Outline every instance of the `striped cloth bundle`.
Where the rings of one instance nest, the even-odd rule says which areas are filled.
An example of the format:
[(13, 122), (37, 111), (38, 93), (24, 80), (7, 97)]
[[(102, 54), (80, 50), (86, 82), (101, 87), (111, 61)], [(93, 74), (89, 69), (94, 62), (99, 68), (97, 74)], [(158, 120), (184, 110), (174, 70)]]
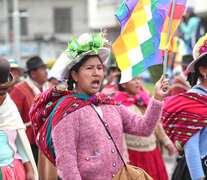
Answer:
[(115, 15), (116, 15), (122, 26), (121, 33), (114, 44), (112, 48), (115, 55), (118, 66), (122, 72), (120, 83), (124, 83), (129, 81), (135, 77), (140, 74), (150, 66), (163, 63), (162, 50), (159, 49), (160, 43), (160, 38), (163, 27), (164, 22), (168, 13), (170, 6), (172, 0), (125, 0), (121, 5)]

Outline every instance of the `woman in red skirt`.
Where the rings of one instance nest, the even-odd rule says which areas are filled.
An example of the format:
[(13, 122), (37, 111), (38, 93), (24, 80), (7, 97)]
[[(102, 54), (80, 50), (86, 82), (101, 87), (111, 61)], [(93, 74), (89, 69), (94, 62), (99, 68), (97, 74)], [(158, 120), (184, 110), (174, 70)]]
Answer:
[[(158, 142), (165, 147), (169, 151), (169, 155), (173, 155), (175, 151), (173, 145), (170, 140), (165, 133), (163, 129), (161, 124), (159, 124), (154, 132), (151, 136), (147, 137), (142, 137), (126, 134), (125, 133), (125, 138), (127, 146), (130, 164), (139, 167), (143, 169), (155, 180), (168, 180), (168, 176), (161, 152), (159, 150), (158, 146)], [(127, 83), (119, 84), (119, 91), (116, 92), (113, 97), (115, 100), (126, 106), (131, 110), (140, 114), (144, 114), (150, 99), (143, 90), (140, 82), (139, 77), (135, 77), (135, 78), (128, 82)]]

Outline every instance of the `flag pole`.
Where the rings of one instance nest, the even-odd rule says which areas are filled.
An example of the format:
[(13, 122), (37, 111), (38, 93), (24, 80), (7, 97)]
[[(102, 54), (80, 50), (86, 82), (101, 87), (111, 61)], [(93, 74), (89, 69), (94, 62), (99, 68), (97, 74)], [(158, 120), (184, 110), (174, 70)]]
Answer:
[(176, 0), (173, 0), (172, 11), (171, 12), (169, 24), (167, 35), (167, 37), (165, 49), (164, 59), (163, 66), (163, 76), (165, 79), (165, 76), (167, 68), (167, 64), (168, 52), (167, 45), (169, 41), (171, 28), (173, 18), (176, 2)]

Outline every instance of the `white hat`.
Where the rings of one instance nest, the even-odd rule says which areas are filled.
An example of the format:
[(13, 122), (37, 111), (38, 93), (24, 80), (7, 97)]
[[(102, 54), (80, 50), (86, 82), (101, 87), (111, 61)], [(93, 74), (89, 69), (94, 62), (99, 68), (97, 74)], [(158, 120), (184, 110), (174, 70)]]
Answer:
[(65, 80), (69, 78), (69, 71), (75, 64), (79, 63), (84, 56), (89, 55), (98, 55), (102, 62), (106, 61), (109, 55), (109, 49), (104, 47), (103, 48), (104, 43), (107, 43), (107, 40), (103, 38), (101, 33), (97, 34), (93, 34), (84, 33), (76, 40), (75, 38), (71, 38), (72, 42), (71, 44), (68, 44), (68, 49), (65, 50), (60, 56), (55, 63), (50, 71), (50, 73), (54, 78)]
[(189, 72), (195, 72), (195, 64), (203, 57), (207, 55), (207, 34), (206, 32), (205, 36), (201, 37), (196, 44), (193, 49), (193, 56), (194, 60), (188, 65), (187, 70)]
[(19, 66), (15, 60), (13, 59), (8, 59), (9, 63), (10, 63), (10, 67), (13, 68), (19, 69), (22, 76), (23, 72), (24, 74), (25, 69)]

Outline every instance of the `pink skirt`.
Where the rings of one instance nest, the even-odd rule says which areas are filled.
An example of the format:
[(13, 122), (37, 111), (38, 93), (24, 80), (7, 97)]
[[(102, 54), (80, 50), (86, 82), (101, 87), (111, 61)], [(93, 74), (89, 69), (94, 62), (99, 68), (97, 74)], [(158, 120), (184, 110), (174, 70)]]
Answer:
[(0, 178), (2, 175), (2, 180), (26, 180), (26, 172), (21, 160), (19, 160), (15, 159), (11, 164), (10, 167), (6, 166), (1, 166), (0, 169), (1, 170), (0, 173)]
[(147, 152), (141, 152), (130, 150), (128, 149), (130, 164), (141, 168), (145, 170), (153, 179), (154, 180), (168, 180), (168, 176), (164, 162), (161, 154), (157, 146), (155, 149), (155, 150)]

